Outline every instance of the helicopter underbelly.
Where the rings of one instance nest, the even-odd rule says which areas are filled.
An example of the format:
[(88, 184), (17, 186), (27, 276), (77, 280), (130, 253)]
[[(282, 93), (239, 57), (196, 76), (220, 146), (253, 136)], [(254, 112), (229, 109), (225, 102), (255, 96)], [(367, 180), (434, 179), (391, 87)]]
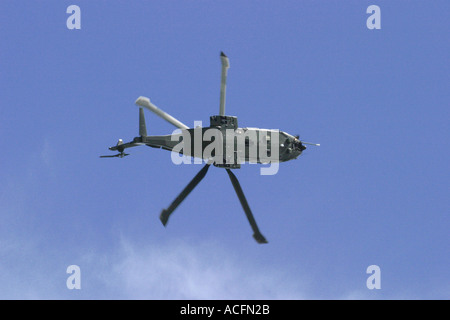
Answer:
[(144, 137), (142, 142), (151, 147), (160, 148), (178, 153), (188, 157), (192, 157), (208, 161), (209, 160), (220, 166), (221, 164), (238, 165), (245, 163), (257, 163), (261, 164), (275, 162), (283, 162), (291, 159), (292, 155), (286, 158), (286, 149), (280, 141), (284, 141), (284, 133), (273, 130), (269, 130), (253, 128), (240, 128), (230, 131), (221, 130), (215, 127), (206, 127), (202, 128), (182, 130), (181, 133), (161, 136), (148, 136)]

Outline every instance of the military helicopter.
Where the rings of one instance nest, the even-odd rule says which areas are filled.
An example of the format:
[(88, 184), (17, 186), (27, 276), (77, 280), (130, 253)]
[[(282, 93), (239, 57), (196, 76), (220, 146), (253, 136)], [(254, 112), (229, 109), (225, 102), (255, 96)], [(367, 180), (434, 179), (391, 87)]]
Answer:
[[(143, 145), (155, 148), (160, 148), (174, 152), (184, 156), (196, 158), (206, 162), (203, 167), (175, 199), (168, 208), (162, 210), (159, 218), (165, 227), (170, 216), (181, 203), (205, 176), (211, 164), (217, 167), (225, 169), (235, 190), (252, 229), (254, 238), (259, 244), (268, 242), (260, 231), (238, 180), (235, 175), (230, 169), (238, 169), (243, 162), (255, 163), (283, 162), (295, 159), (306, 149), (305, 144), (320, 146), (318, 144), (301, 141), (298, 135), (294, 136), (282, 131), (256, 128), (239, 128), (236, 116), (225, 116), (225, 104), (227, 73), (230, 66), (228, 57), (222, 51), (220, 56), (222, 68), (221, 72), (220, 105), (219, 115), (210, 116), (210, 127), (205, 127), (189, 128), (189, 127), (157, 107), (146, 97), (140, 96), (135, 103), (139, 108), (139, 136), (125, 144), (121, 138), (116, 145), (108, 149), (120, 152), (113, 155), (99, 156), (103, 158), (115, 157), (122, 158), (129, 155), (124, 150), (133, 147)], [(151, 136), (147, 135), (144, 108), (148, 109), (179, 129), (169, 135), (157, 135)], [(197, 137), (204, 137), (210, 133), (210, 139), (197, 140)], [(242, 143), (234, 143), (236, 139)], [(210, 147), (214, 144), (215, 148)]]

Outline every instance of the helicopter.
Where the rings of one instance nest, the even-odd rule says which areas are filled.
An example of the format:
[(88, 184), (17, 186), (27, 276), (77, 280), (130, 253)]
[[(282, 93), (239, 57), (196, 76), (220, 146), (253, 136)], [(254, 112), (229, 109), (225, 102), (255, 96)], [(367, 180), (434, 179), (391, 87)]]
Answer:
[[(130, 155), (124, 151), (129, 148), (144, 145), (154, 148), (160, 148), (185, 157), (199, 159), (206, 162), (203, 167), (167, 208), (162, 210), (159, 217), (163, 225), (166, 226), (171, 215), (175, 210), (200, 182), (205, 176), (211, 165), (226, 170), (251, 227), (253, 231), (253, 237), (258, 244), (269, 243), (259, 229), (252, 212), (237, 178), (231, 170), (240, 168), (242, 163), (258, 163), (263, 164), (284, 162), (295, 159), (306, 149), (305, 144), (319, 146), (320, 144), (305, 142), (300, 140), (298, 135), (295, 136), (282, 131), (256, 128), (242, 128), (238, 127), (237, 117), (225, 115), (225, 105), (227, 74), (230, 66), (229, 59), (222, 51), (220, 55), (221, 65), (220, 107), (218, 115), (210, 116), (210, 126), (190, 128), (153, 104), (148, 97), (141, 96), (134, 102), (139, 108), (139, 136), (130, 141), (125, 143), (120, 138), (115, 146), (109, 147), (110, 151), (118, 151), (117, 154), (99, 156), (103, 158), (121, 158)], [(148, 135), (144, 113), (144, 108), (151, 111), (177, 128), (171, 135)]]

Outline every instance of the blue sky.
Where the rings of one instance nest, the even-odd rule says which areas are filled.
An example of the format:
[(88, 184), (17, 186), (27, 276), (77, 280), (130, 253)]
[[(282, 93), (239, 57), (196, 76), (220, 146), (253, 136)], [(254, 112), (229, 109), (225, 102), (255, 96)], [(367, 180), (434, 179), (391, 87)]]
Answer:
[[(445, 299), (449, 297), (449, 130), (449, 1), (381, 1), (131, 1), (0, 1), (0, 128), (2, 158), (0, 201), (0, 299)], [(98, 159), (121, 137), (125, 142), (138, 135), (138, 109), (133, 102), (141, 95), (149, 97), (154, 104), (191, 127), (196, 120), (208, 125), (210, 116), (219, 113), (220, 50), (229, 56), (226, 114), (237, 116), (240, 126), (279, 129), (311, 141), (321, 143), (321, 147), (310, 147), (296, 160), (281, 164), (276, 176), (260, 176), (258, 165), (247, 165), (235, 171), (260, 228), (270, 244), (257, 245), (226, 172), (212, 167), (203, 181), (174, 213), (165, 229), (157, 218), (199, 170), (201, 165), (173, 165), (168, 151), (142, 147), (130, 150), (131, 156), (121, 159)], [(148, 134), (170, 134), (174, 127), (146, 111)], [(73, 3), (81, 8), (81, 30), (66, 29), (67, 7)], [(68, 290), (66, 284), (68, 265), (78, 265), (81, 270), (81, 290)], [(381, 30), (368, 30), (366, 8), (374, 4), (381, 8)], [(381, 271), (381, 289), (368, 290), (366, 267), (377, 264)]]

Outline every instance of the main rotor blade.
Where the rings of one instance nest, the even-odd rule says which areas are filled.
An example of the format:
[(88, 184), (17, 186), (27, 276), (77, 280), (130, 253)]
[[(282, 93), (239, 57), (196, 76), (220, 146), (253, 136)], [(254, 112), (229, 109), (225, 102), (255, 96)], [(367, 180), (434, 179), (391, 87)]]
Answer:
[(160, 215), (160, 219), (164, 226), (166, 225), (170, 216), (173, 212), (178, 206), (189, 194), (205, 176), (209, 168), (210, 164), (206, 164), (183, 190), (167, 209), (163, 209)]
[(224, 116), (225, 114), (225, 109), (226, 91), (226, 87), (227, 71), (230, 66), (228, 57), (222, 52), (221, 53), (221, 57), (220, 55), (222, 67), (221, 72), (221, 77), (220, 98), (220, 110), (219, 115)]
[(261, 233), (257, 225), (253, 215), (246, 199), (239, 182), (236, 177), (232, 172), (230, 169), (226, 169), (234, 188), (236, 192), (250, 224), (252, 228), (254, 233), (253, 236), (258, 243), (267, 243), (267, 241), (263, 235)]
[(188, 129), (189, 129), (189, 127), (160, 109), (150, 102), (150, 99), (146, 97), (141, 96), (135, 101), (136, 105), (147, 108), (148, 109), (156, 114), (173, 125), (183, 130)]

